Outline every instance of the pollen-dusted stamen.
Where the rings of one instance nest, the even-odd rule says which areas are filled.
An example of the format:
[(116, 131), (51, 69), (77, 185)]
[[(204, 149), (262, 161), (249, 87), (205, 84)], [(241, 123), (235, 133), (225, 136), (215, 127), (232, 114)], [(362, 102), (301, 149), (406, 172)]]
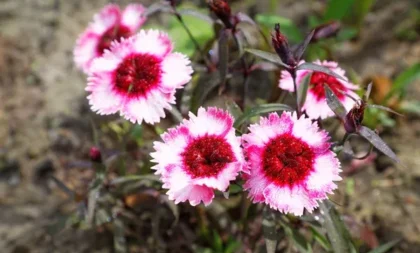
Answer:
[(189, 172), (193, 178), (216, 176), (227, 164), (235, 161), (235, 157), (230, 145), (222, 137), (218, 136), (206, 135), (195, 140), (190, 143), (182, 154), (183, 162)]
[(346, 89), (342, 83), (334, 77), (326, 74), (322, 72), (313, 72), (310, 81), (311, 89), (311, 93), (313, 93), (317, 101), (325, 100), (324, 84), (328, 85), (329, 87), (339, 99), (343, 99), (344, 95), (342, 91), (345, 91)]
[(116, 25), (116, 26), (109, 28), (101, 37), (99, 41), (96, 49), (99, 55), (102, 55), (104, 51), (105, 50), (110, 48), (111, 44), (114, 40), (119, 42), (122, 38), (127, 38), (132, 35), (132, 34), (131, 30), (127, 27), (123, 25)]
[(304, 181), (313, 169), (314, 153), (306, 143), (290, 134), (286, 133), (272, 139), (267, 145), (264, 151), (262, 161), (265, 174), (269, 178), (279, 186), (287, 186), (292, 187)]
[(147, 95), (148, 91), (158, 85), (161, 77), (162, 71), (160, 65), (162, 61), (155, 56), (147, 54), (133, 54), (133, 55), (126, 57), (124, 61), (120, 64), (115, 72), (115, 88), (118, 92), (132, 96), (143, 96)]

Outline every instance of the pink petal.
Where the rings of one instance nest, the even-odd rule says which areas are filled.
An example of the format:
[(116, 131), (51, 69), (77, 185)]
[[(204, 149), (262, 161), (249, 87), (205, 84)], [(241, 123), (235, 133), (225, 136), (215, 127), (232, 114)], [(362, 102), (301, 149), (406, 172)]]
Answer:
[(142, 4), (129, 4), (125, 9), (122, 14), (122, 18), (121, 23), (125, 26), (127, 27), (133, 32), (139, 28), (146, 20), (146, 18), (144, 14), (146, 10), (145, 9)]
[(99, 35), (101, 35), (107, 31), (110, 28), (116, 25), (117, 24), (119, 24), (121, 16), (121, 12), (119, 6), (115, 4), (108, 4), (99, 13), (94, 16), (94, 20), (90, 27), (93, 31), (95, 33)]
[(191, 80), (191, 75), (193, 72), (192, 68), (190, 65), (190, 61), (185, 55), (178, 53), (174, 53), (167, 55), (164, 59), (162, 63), (162, 68), (163, 72), (162, 77), (162, 87), (166, 90), (171, 91), (178, 88), (181, 88), (187, 83)]
[(191, 113), (189, 114), (190, 120), (185, 122), (186, 126), (188, 127), (190, 131), (193, 136), (202, 136), (207, 134), (210, 135), (219, 135), (224, 136), (229, 133), (233, 126), (233, 119), (231, 115), (227, 112), (221, 109), (215, 107), (211, 107), (207, 109), (200, 107), (198, 111), (197, 116)]
[(137, 53), (142, 53), (155, 55), (156, 57), (163, 58), (172, 51), (173, 47), (171, 42), (167, 34), (156, 30), (150, 30), (146, 31), (142, 30), (134, 37), (134, 48)]

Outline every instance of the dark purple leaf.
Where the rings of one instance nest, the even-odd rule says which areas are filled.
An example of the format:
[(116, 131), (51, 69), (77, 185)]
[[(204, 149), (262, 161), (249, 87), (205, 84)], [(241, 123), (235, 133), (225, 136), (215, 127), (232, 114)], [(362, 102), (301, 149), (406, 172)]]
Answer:
[(228, 72), (229, 49), (228, 45), (229, 31), (225, 29), (220, 30), (220, 34), (218, 42), (218, 52), (219, 60), (218, 68), (219, 70), (220, 78), (222, 85), (220, 86), (224, 87), (224, 86)]
[(236, 15), (237, 19), (238, 17), (239, 22), (244, 22), (254, 25), (256, 25), (255, 21), (249, 16), (247, 14), (240, 12), (239, 11)]
[(332, 70), (327, 67), (322, 66), (317, 64), (306, 62), (297, 67), (297, 70), (310, 70), (324, 73), (334, 77), (341, 80), (346, 81), (347, 81), (345, 78), (332, 71)]
[(312, 30), (306, 37), (304, 41), (300, 44), (294, 53), (296, 61), (298, 61), (299, 62), (303, 55), (308, 45), (312, 39), (313, 35), (314, 37), (315, 30)]
[(364, 126), (360, 126), (358, 133), (371, 143), (374, 146), (383, 153), (389, 157), (393, 160), (398, 163), (401, 163), (397, 156), (380, 137), (372, 130)]
[(344, 106), (338, 98), (328, 86), (329, 85), (324, 85), (324, 86), (326, 101), (331, 110), (341, 119), (342, 119), (343, 121), (346, 116), (347, 112)]
[(391, 113), (393, 113), (400, 116), (404, 116), (404, 115), (397, 112), (387, 107), (379, 105), (373, 104), (369, 104), (366, 106), (372, 108), (376, 108), (378, 109), (387, 111)]
[(246, 49), (244, 50), (259, 57), (274, 63), (281, 66), (288, 68), (289, 66), (283, 62), (281, 60), (277, 54), (275, 54), (268, 52), (260, 50), (254, 49)]

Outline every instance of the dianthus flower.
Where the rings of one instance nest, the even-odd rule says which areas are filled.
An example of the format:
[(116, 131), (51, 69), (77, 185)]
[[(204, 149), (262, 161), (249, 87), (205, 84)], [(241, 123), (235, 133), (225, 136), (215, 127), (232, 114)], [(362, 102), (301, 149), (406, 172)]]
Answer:
[(105, 51), (109, 49), (113, 41), (119, 41), (123, 38), (127, 38), (133, 35), (136, 31), (146, 20), (144, 15), (145, 9), (141, 4), (130, 4), (122, 12), (117, 4), (107, 4), (100, 12), (94, 16), (94, 20), (83, 33), (79, 36), (74, 51), (74, 58), (76, 65), (86, 73), (90, 71), (91, 64), (95, 58), (102, 56)]
[(192, 205), (198, 205), (201, 201), (206, 205), (210, 204), (214, 196), (214, 190), (226, 191), (230, 182), (236, 178), (239, 172), (243, 171), (244, 165), (244, 160), (240, 143), (240, 138), (235, 136), (235, 131), (233, 127), (233, 119), (228, 112), (215, 108), (199, 108), (197, 116), (190, 113), (190, 120), (184, 120), (182, 124), (175, 128), (169, 129), (168, 132), (162, 135), (163, 142), (155, 142), (154, 145), (155, 152), (150, 155), (153, 157), (153, 162), (158, 163), (152, 168), (160, 175), (163, 182), (163, 188), (168, 189), (169, 199), (173, 200), (177, 203), (187, 201)]
[[(296, 79), (297, 87), (299, 86), (307, 75), (311, 74), (306, 100), (302, 108), (310, 118), (315, 119), (319, 118), (323, 119), (334, 116), (334, 112), (328, 106), (325, 99), (324, 84), (328, 85), (344, 106), (349, 111), (356, 102), (344, 94), (349, 95), (357, 100), (360, 97), (352, 91), (357, 89), (359, 87), (349, 82), (345, 76), (345, 71), (339, 67), (336, 62), (328, 61), (314, 61), (315, 64), (330, 68), (334, 72), (344, 78), (346, 81), (334, 77), (321, 72), (306, 70), (298, 70)], [(279, 82), (279, 88), (294, 92), (293, 80), (289, 72), (285, 71), (281, 71), (281, 78)], [(300, 64), (304, 62), (301, 60)]]
[(103, 56), (94, 61), (89, 74), (87, 90), (90, 94), (88, 98), (92, 110), (102, 114), (112, 114), (118, 112), (127, 119), (134, 123), (144, 121), (152, 124), (160, 121), (160, 118), (165, 117), (164, 109), (170, 109), (175, 100), (175, 90), (181, 88), (190, 81), (192, 72), (190, 61), (185, 55), (178, 53), (172, 53), (172, 43), (166, 34), (158, 31), (152, 30), (147, 31), (141, 30), (137, 35), (120, 41), (112, 43), (110, 50), (105, 52)]
[(292, 213), (296, 215), (302, 215), (305, 208), (311, 213), (318, 205), (317, 200), (325, 199), (337, 186), (333, 181), (341, 180), (339, 174), (341, 170), (339, 161), (330, 149), (329, 137), (325, 131), (319, 129), (316, 123), (312, 123), (310, 119), (302, 117), (298, 119), (295, 114), (285, 112), (280, 116), (276, 113), (272, 113), (266, 118), (262, 118), (258, 124), (254, 124), (249, 127), (250, 133), (243, 135), (244, 150), (250, 174), (245, 177), (244, 189), (249, 190), (249, 196), (255, 203), (262, 202), (277, 210), (286, 213)]

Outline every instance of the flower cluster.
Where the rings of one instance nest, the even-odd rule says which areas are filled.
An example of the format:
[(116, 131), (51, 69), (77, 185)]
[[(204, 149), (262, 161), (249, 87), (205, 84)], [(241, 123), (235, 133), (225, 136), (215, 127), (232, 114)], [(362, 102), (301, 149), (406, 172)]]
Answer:
[[(176, 127), (168, 129), (161, 137), (162, 141), (154, 141), (154, 152), (150, 154), (155, 164), (153, 168), (160, 177), (170, 199), (177, 203), (187, 201), (192, 205), (210, 204), (215, 196), (215, 190), (225, 192), (229, 190), (229, 185), (240, 177), (245, 181), (243, 186), (253, 203), (264, 203), (281, 212), (302, 215), (305, 209), (311, 213), (318, 205), (317, 201), (324, 199), (337, 188), (335, 181), (340, 180), (340, 164), (335, 154), (330, 150), (331, 146), (327, 132), (320, 129), (314, 120), (327, 118), (334, 115), (325, 100), (324, 84), (328, 86), (349, 111), (355, 103), (350, 97), (357, 98), (354, 90), (358, 88), (346, 79), (342, 80), (322, 72), (298, 69), (296, 79), (298, 87), (309, 76), (309, 90), (302, 108), (308, 117), (295, 113), (285, 112), (280, 115), (273, 113), (261, 118), (259, 122), (248, 127), (250, 132), (237, 137), (233, 117), (226, 111), (215, 107), (199, 108), (197, 114), (190, 113), (189, 118)], [(159, 122), (165, 115), (164, 109), (170, 110), (175, 102), (175, 91), (185, 86), (191, 79), (193, 72), (190, 61), (185, 55), (173, 51), (173, 44), (167, 34), (156, 30), (143, 30), (137, 31), (146, 20), (146, 10), (142, 5), (134, 4), (127, 6), (122, 12), (117, 5), (109, 4), (101, 11), (78, 40), (74, 52), (75, 64), (88, 75), (87, 87), (88, 99), (92, 110), (103, 115), (118, 113), (131, 122), (140, 124), (144, 122), (151, 124)], [(289, 54), (283, 60), (294, 65), (298, 62), (290, 52), (287, 40), (280, 32), (280, 27), (276, 27), (273, 41), (276, 51), (281, 55)], [(222, 21), (229, 25), (231, 21), (231, 11), (226, 1), (210, 1), (210, 7)], [(294, 92), (294, 83), (290, 71), (283, 71), (279, 84), (280, 88)], [(316, 62), (341, 76), (346, 73), (334, 62)], [(99, 157), (99, 149), (90, 151), (92, 156)]]

